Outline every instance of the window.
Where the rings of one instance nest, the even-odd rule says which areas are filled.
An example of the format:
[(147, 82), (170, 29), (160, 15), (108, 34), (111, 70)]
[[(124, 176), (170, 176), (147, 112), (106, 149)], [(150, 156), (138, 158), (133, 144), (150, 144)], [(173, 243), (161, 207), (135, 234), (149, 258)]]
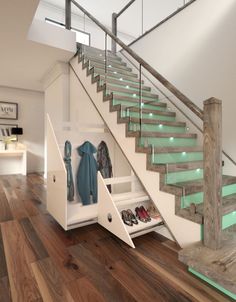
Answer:
[[(72, 27), (71, 30), (72, 31), (76, 33), (76, 42), (84, 44), (89, 46), (90, 44), (90, 33), (85, 32), (78, 29)], [(65, 24), (48, 18), (45, 18), (45, 20), (46, 22), (54, 25), (60, 27), (65, 28)]]

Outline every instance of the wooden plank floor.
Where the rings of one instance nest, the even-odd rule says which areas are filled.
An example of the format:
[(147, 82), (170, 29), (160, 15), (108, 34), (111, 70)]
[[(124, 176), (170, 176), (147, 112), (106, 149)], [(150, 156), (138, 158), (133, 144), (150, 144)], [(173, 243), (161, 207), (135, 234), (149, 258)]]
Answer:
[(209, 302), (219, 301), (217, 302), (231, 301), (230, 299), (188, 273), (186, 267), (178, 261), (177, 253), (179, 249), (174, 243), (155, 233), (151, 233), (135, 239), (136, 249), (132, 249), (97, 224), (66, 232), (61, 228), (47, 212), (44, 205), (46, 189), (43, 178), (39, 175), (31, 174), (26, 177), (18, 175), (10, 176), (0, 176), (0, 302), (56, 301), (85, 302), (130, 302), (134, 301), (163, 302), (173, 301), (180, 302), (194, 301)]

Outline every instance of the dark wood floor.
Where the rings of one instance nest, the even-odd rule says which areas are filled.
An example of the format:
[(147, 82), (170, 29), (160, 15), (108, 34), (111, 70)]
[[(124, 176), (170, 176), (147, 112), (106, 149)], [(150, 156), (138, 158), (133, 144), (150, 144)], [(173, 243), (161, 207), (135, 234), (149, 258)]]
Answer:
[(60, 227), (46, 211), (44, 205), (46, 188), (42, 178), (38, 175), (33, 174), (26, 176), (0, 176), (0, 302), (15, 301), (20, 302), (37, 301), (73, 301), (78, 302), (83, 301), (94, 302), (107, 301), (112, 302), (153, 301), (158, 302), (177, 301), (195, 301), (222, 302), (230, 300), (188, 273), (186, 267), (177, 260), (178, 247), (170, 241), (154, 233), (149, 234), (135, 239), (136, 249), (132, 249), (98, 225), (94, 225), (66, 232)]

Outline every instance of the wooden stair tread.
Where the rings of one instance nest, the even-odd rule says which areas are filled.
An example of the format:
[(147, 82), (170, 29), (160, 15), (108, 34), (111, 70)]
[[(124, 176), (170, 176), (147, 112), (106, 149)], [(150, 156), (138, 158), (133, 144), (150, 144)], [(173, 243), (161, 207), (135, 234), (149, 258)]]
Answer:
[[(118, 69), (119, 68), (108, 68), (107, 71), (107, 75), (109, 75), (121, 77), (125, 76), (130, 78), (131, 80), (136, 79), (139, 83), (138, 75), (132, 72)], [(96, 73), (97, 71), (97, 73), (101, 72), (105, 73), (105, 68), (99, 67), (91, 66), (92, 69), (93, 67)]]
[(166, 133), (160, 132), (142, 131), (140, 136), (140, 131), (129, 131), (128, 134), (128, 136), (135, 137), (149, 137), (166, 138), (172, 138), (170, 137), (177, 138), (197, 138), (197, 134), (191, 133)]
[[(236, 185), (236, 177), (232, 176), (223, 175), (222, 178), (222, 185), (228, 185), (233, 184), (235, 183)], [(202, 186), (203, 184), (203, 179), (197, 179), (199, 180), (188, 181), (179, 183), (179, 184), (183, 184), (183, 186), (189, 186), (193, 185), (193, 186), (201, 184)]]
[(207, 277), (224, 288), (235, 294), (236, 294), (236, 232), (226, 232), (222, 244), (222, 248), (218, 250), (213, 250), (208, 248), (204, 246), (202, 242), (197, 243), (185, 248), (179, 252), (179, 260), (187, 265), (191, 268), (203, 275)]
[[(91, 61), (102, 65), (103, 64), (105, 64), (105, 60), (104, 57), (96, 56), (92, 55), (88, 55), (84, 54), (84, 57), (87, 59)], [(109, 65), (110, 62), (114, 65), (114, 66), (121, 67), (127, 67), (127, 64), (125, 62), (117, 60), (116, 58), (112, 59), (114, 58), (110, 58), (108, 59), (111, 61), (107, 64)]]
[[(122, 92), (122, 93), (126, 93), (131, 95), (132, 94), (136, 94), (138, 96), (140, 95), (138, 90), (136, 89), (132, 89), (132, 87), (127, 88), (125, 87), (130, 85), (127, 85), (123, 87), (119, 87), (109, 84), (107, 85), (107, 89), (112, 91), (114, 95), (117, 95), (117, 93)], [(146, 97), (152, 98), (156, 98), (157, 99), (159, 97), (158, 94), (153, 94), (155, 93), (148, 92), (144, 90), (144, 92), (142, 89), (142, 100)], [(167, 107), (166, 103), (165, 104)]]
[[(139, 83), (139, 80), (136, 75), (131, 76), (127, 74), (122, 74), (118, 73), (108, 72), (107, 75), (107, 79), (109, 82), (109, 78), (116, 79), (120, 80), (118, 79), (122, 78), (124, 80), (131, 81), (129, 82), (135, 83)], [(104, 77), (105, 80), (105, 72), (104, 70), (92, 67), (91, 69), (94, 70), (94, 73), (100, 75), (100, 77)], [(142, 83), (143, 85), (143, 80)]]
[[(163, 109), (163, 111), (156, 109), (151, 109), (143, 108), (142, 111), (144, 113), (150, 113), (163, 116), (168, 116), (175, 117), (175, 112), (165, 111)], [(111, 104), (111, 107), (112, 111), (120, 111), (126, 109), (124, 108), (129, 108), (129, 112), (138, 112), (140, 111), (139, 108), (136, 107), (132, 107), (119, 104), (115, 105)], [(110, 99), (111, 101), (111, 98), (107, 97), (109, 98), (104, 98), (106, 99)]]
[[(179, 182), (175, 184), (172, 184), (172, 186), (176, 186), (179, 187), (184, 188), (185, 194), (186, 195), (192, 194), (203, 191), (203, 183), (204, 183), (203, 179), (196, 179), (198, 180), (194, 180), (183, 182)], [(224, 186), (236, 183), (236, 177), (224, 175), (222, 177), (222, 185)]]
[[(148, 159), (148, 168), (149, 170), (167, 174), (167, 173), (176, 172), (181, 172), (190, 170), (201, 169), (203, 166), (203, 161), (201, 160), (197, 161), (181, 162), (175, 163), (171, 163), (167, 165), (166, 163), (161, 164), (159, 163), (151, 163), (150, 160), (150, 156)], [(175, 184), (171, 184), (171, 186), (183, 187), (185, 183), (181, 182), (179, 182)], [(165, 185), (169, 186), (168, 184)], [(185, 182), (188, 183), (190, 182)]]
[[(226, 215), (232, 212), (236, 211), (236, 193), (229, 195), (222, 198), (222, 216)], [(196, 209), (197, 213), (201, 214), (203, 217), (204, 205), (203, 203), (200, 204), (196, 205)]]
[[(113, 95), (113, 99), (118, 100), (133, 102), (136, 109), (137, 106), (139, 109), (139, 97), (137, 93), (136, 97), (125, 95), (120, 95), (115, 92), (111, 92)], [(147, 105), (157, 106), (158, 107), (162, 107), (166, 108), (166, 104), (164, 103), (158, 102), (158, 99), (156, 98), (151, 99), (151, 97), (149, 98), (143, 97), (142, 102), (143, 103)], [(129, 104), (128, 106), (130, 106)]]
[[(123, 78), (122, 77), (122, 81), (118, 78), (111, 77), (107, 77), (107, 83), (111, 83), (119, 85), (129, 85), (130, 87), (139, 88), (139, 83), (140, 82), (136, 81), (128, 82), (130, 81)], [(144, 89), (150, 91), (150, 88), (146, 86), (143, 85), (143, 80), (142, 82), (142, 89)], [(105, 79), (105, 75), (104, 74), (100, 74), (101, 81)]]
[[(130, 74), (134, 75), (134, 72), (133, 74), (132, 69), (125, 66), (124, 65), (122, 69), (122, 66), (117, 66), (117, 64), (114, 65), (111, 61), (107, 66), (107, 71), (116, 71), (123, 74)], [(105, 70), (105, 62), (102, 64), (98, 62), (93, 61), (95, 60), (88, 59), (90, 66), (96, 68), (100, 69)], [(111, 66), (113, 67), (108, 67)], [(136, 78), (136, 75), (135, 76)]]
[[(113, 61), (114, 62), (109, 62), (109, 59), (107, 62), (107, 67), (110, 68), (112, 68), (108, 66), (110, 66), (123, 70), (132, 71), (132, 69), (126, 65), (122, 64), (122, 62), (120, 61), (115, 62)], [(91, 65), (94, 66), (100, 66), (104, 68), (105, 67), (105, 63), (104, 59), (100, 60), (98, 56), (98, 58), (90, 57), (88, 55), (88, 60), (89, 60)]]
[[(185, 147), (156, 147), (154, 148), (154, 152), (155, 154), (162, 153), (173, 153), (190, 152), (203, 152), (202, 146), (195, 146), (191, 147), (185, 146), (187, 147), (183, 146)], [(138, 152), (148, 153), (150, 154), (152, 153), (152, 149), (150, 145), (149, 147), (137, 147)]]
[(184, 171), (194, 169), (202, 168), (203, 166), (203, 161), (201, 160), (196, 160), (198, 161), (193, 161), (173, 163), (168, 164), (168, 171)]
[[(181, 127), (185, 127), (186, 125), (186, 123), (184, 122), (168, 121), (164, 121), (156, 119), (148, 119), (142, 118), (142, 123), (145, 124), (154, 124), (159, 125), (161, 124), (165, 126)], [(140, 120), (139, 118), (131, 117), (127, 117), (124, 119), (128, 119), (129, 122), (138, 123), (140, 122)], [(184, 148), (183, 146), (182, 148)]]

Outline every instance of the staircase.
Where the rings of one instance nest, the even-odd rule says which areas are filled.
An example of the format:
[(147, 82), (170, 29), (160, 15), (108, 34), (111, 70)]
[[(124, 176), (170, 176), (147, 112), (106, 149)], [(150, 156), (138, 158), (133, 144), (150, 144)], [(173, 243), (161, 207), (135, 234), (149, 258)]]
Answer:
[[(172, 111), (168, 110), (166, 103), (160, 101), (157, 94), (152, 93), (150, 87), (142, 85), (142, 130), (140, 134), (140, 116), (138, 103), (139, 99), (139, 81), (136, 74), (117, 56), (109, 53), (108, 68), (107, 85), (104, 84), (105, 78), (105, 72), (104, 53), (100, 50), (93, 48), (86, 47), (84, 52), (79, 58), (79, 62), (87, 69), (87, 73), (92, 75), (92, 82), (97, 82), (98, 91), (103, 91), (103, 100), (109, 102), (110, 112), (117, 112), (117, 124), (122, 123), (126, 125), (126, 137), (134, 137), (136, 152), (141, 153), (145, 153), (147, 157), (147, 170), (160, 173), (160, 187), (161, 191), (175, 195), (176, 207), (176, 215), (200, 224), (203, 224), (203, 156), (202, 147), (197, 144), (197, 134), (187, 132), (186, 122), (176, 121), (176, 113)], [(222, 192), (223, 200), (223, 216), (236, 212), (236, 177), (224, 175), (222, 176), (223, 188)], [(236, 223), (234, 218), (230, 223), (227, 218), (227, 222), (222, 227), (226, 228)]]
[[(158, 95), (152, 92), (150, 87), (146, 86), (142, 80), (142, 109), (140, 113), (139, 78), (126, 63), (122, 61), (120, 57), (111, 53), (106, 54), (102, 51), (97, 49), (83, 46), (77, 56), (70, 63), (73, 71), (90, 98), (94, 103), (114, 137), (121, 147), (128, 160), (150, 196), (155, 203), (174, 236), (182, 247), (200, 241), (202, 237), (202, 228), (204, 224), (203, 201), (203, 155), (202, 146), (198, 146), (197, 134), (188, 132), (185, 122), (176, 120), (176, 113), (168, 108), (167, 103), (160, 100)], [(234, 225), (236, 224), (236, 177), (222, 175), (222, 196), (223, 200), (222, 219), (222, 229), (225, 234), (233, 236)], [(184, 248), (180, 257), (183, 261), (193, 269), (197, 267), (190, 264), (193, 258), (191, 247), (187, 247), (187, 255)], [(215, 278), (208, 263), (197, 271), (219, 283), (219, 278)], [(230, 281), (223, 283), (223, 287), (236, 294), (235, 285), (231, 283), (234, 275), (229, 277)], [(230, 237), (231, 244), (230, 249), (236, 248), (236, 241)], [(122, 136), (121, 126), (125, 128), (125, 135)], [(236, 261), (231, 262), (235, 271)], [(144, 156), (146, 166), (142, 165)], [(215, 266), (217, 260), (212, 260)], [(216, 257), (212, 251), (212, 258)], [(143, 119), (140, 124), (140, 115)], [(196, 246), (192, 249), (196, 251)], [(105, 63), (106, 58), (108, 63)]]

